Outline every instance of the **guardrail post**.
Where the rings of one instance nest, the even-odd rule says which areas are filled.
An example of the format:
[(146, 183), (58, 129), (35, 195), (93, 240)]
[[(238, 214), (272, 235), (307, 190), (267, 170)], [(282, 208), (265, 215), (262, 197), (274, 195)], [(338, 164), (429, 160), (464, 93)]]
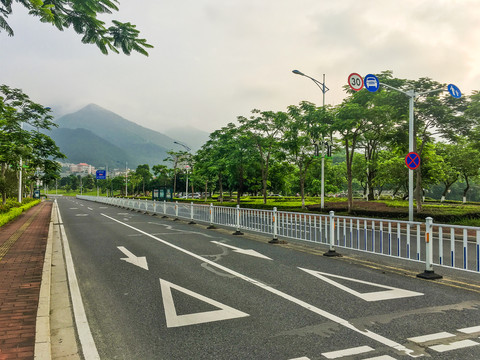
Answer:
[(431, 217), (427, 217), (426, 220), (425, 243), (426, 243), (426, 262), (425, 260), (426, 268), (423, 273), (417, 274), (417, 277), (426, 279), (430, 280), (441, 279), (442, 276), (434, 273), (433, 266), (433, 237), (432, 239), (433, 231), (433, 220)]
[(178, 209), (178, 201), (176, 201), (175, 204), (175, 217), (174, 221), (178, 221), (179, 220), (178, 215), (179, 210)]
[(153, 200), (153, 212), (152, 216), (157, 216), (156, 209), (156, 202), (157, 201)]
[(197, 224), (194, 221), (194, 209), (193, 202), (191, 202), (190, 205), (190, 222), (187, 224)]
[(279, 242), (278, 237), (277, 218), (277, 208), (275, 207), (273, 208), (272, 219), (273, 235), (273, 239), (269, 241), (269, 243), (274, 244), (278, 244)]
[(329, 214), (329, 222), (330, 226), (329, 233), (329, 249), (326, 253), (322, 254), (325, 256), (332, 257), (340, 256), (342, 255), (336, 252), (334, 243), (335, 239), (335, 224), (334, 211), (330, 211)]
[(213, 203), (210, 203), (209, 212), (209, 218), (210, 216), (209, 223), (209, 227), (208, 225), (207, 229), (216, 229), (216, 228), (213, 224)]
[(240, 207), (238, 204), (236, 207), (236, 231), (232, 234), (235, 235), (243, 235), (243, 234), (240, 230)]
[(166, 200), (164, 200), (163, 203), (163, 214), (162, 218), (168, 218), (166, 214)]
[(144, 214), (149, 214), (148, 211), (148, 201), (149, 200), (145, 199), (145, 210)]

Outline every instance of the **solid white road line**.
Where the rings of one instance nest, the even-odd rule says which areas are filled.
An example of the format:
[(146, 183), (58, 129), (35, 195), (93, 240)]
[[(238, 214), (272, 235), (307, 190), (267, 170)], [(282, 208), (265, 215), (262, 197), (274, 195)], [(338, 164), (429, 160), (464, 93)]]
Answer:
[(72, 257), (67, 238), (58, 206), (57, 205), (58, 219), (64, 250), (65, 261), (67, 270), (68, 282), (72, 301), (72, 305), (79, 339), (81, 344), (83, 355), (86, 360), (95, 360), (100, 359), (95, 343), (93, 339), (84, 308), (82, 299), (76, 276)]
[(388, 355), (383, 355), (379, 356), (370, 358), (366, 358), (363, 360), (396, 360), (396, 359)]
[(446, 332), (440, 332), (438, 333), (430, 334), (426, 335), (408, 338), (407, 340), (417, 343), (424, 343), (430, 341), (443, 339), (451, 337), (453, 337), (456, 335)]
[(351, 348), (335, 351), (320, 354), (323, 356), (329, 359), (335, 359), (347, 356), (351, 356), (361, 354), (372, 351), (374, 351), (374, 349), (368, 346), (362, 346), (358, 347)]
[(440, 345), (430, 346), (429, 348), (435, 351), (440, 352), (444, 352), (475, 346), (480, 345), (480, 343), (470, 340), (463, 340), (444, 345)]
[(168, 246), (200, 260), (227, 273), (231, 274), (235, 276), (272, 293), (296, 304), (304, 308), (328, 319), (338, 324), (354, 331), (387, 346), (412, 357), (417, 357), (424, 356), (421, 354), (415, 355), (413, 350), (409, 349), (402, 345), (381, 335), (372, 332), (368, 330), (363, 330), (356, 327), (346, 320), (294, 297), (276, 289), (228, 268), (208, 259), (177, 246), (123, 222), (102, 213), (101, 215), (158, 241)]

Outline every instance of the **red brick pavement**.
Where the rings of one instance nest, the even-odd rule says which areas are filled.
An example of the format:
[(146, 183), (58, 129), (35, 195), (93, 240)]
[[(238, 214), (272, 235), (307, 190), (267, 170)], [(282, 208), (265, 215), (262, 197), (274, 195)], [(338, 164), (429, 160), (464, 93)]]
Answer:
[(52, 205), (51, 201), (45, 201), (28, 210), (10, 223), (0, 227), (0, 360), (13, 359), (34, 359), (35, 332), (35, 325), (43, 265)]

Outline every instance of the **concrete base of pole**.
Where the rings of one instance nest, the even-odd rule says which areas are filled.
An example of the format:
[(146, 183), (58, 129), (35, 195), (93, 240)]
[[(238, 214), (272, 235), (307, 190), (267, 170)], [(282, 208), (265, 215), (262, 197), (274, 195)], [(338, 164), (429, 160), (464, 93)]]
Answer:
[(196, 224), (192, 219), (188, 224), (190, 224), (191, 225)]
[(180, 221), (180, 219), (178, 217), (173, 220), (174, 221)]
[(279, 244), (280, 242), (278, 238), (273, 238), (273, 239), (268, 242), (268, 243), (273, 244)]
[(238, 230), (233, 233), (231, 234), (234, 235), (243, 235), (245, 234)]
[(157, 213), (152, 213), (151, 216), (158, 216)]
[(332, 257), (340, 257), (342, 256), (339, 252), (338, 254), (335, 250), (329, 250), (323, 254), (323, 256)]
[(168, 218), (168, 216), (164, 215), (160, 218)]
[(442, 279), (443, 277), (440, 275), (434, 273), (434, 271), (429, 271), (425, 270), (424, 272), (416, 275), (417, 277), (425, 279), (430, 280)]
[(218, 228), (213, 225), (210, 225), (205, 229), (216, 229)]

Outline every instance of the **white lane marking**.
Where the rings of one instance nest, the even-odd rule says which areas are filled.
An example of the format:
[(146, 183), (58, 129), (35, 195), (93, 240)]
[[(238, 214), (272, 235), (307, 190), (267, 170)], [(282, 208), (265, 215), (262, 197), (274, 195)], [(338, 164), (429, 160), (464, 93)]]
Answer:
[(80, 217), (84, 217), (89, 215), (87, 214), (76, 214), (75, 216)]
[(152, 235), (146, 232), (129, 225), (102, 213), (101, 215), (152, 238), (168, 246), (209, 264), (210, 265), (224, 271), (261, 288), (296, 304), (304, 308), (328, 319), (340, 325), (359, 333), (384, 345), (406, 354), (412, 357), (417, 357), (424, 356), (421, 354), (415, 355), (414, 350), (409, 349), (402, 345), (381, 335), (372, 332), (368, 330), (363, 330), (356, 327), (348, 321), (296, 298), (258, 281), (205, 258)]
[(103, 207), (99, 207), (99, 209), (108, 209), (108, 207), (104, 206)]
[(228, 245), (222, 242), (215, 241), (211, 241), (211, 243), (218, 244), (216, 245), (224, 246), (228, 248), (234, 249), (234, 253), (235, 252), (242, 254), (248, 255), (265, 259), (272, 260), (272, 259), (259, 253), (254, 250), (250, 249), (243, 249), (230, 245)]
[[(378, 301), (425, 295), (421, 293), (388, 286), (351, 278), (306, 269), (302, 268), (298, 268), (332, 285), (357, 297), (369, 302), (374, 301)], [(387, 290), (365, 293), (361, 293), (328, 278), (328, 277), (332, 277), (377, 287), (387, 289)]]
[(453, 337), (456, 335), (446, 332), (440, 332), (438, 333), (430, 334), (426, 335), (408, 338), (406, 339), (408, 340), (417, 343), (424, 343), (430, 341), (443, 339)]
[(383, 355), (379, 356), (370, 358), (362, 359), (365, 360), (396, 360), (396, 359), (388, 355)]
[(68, 208), (71, 210), (78, 210), (78, 208)]
[(149, 270), (147, 262), (146, 257), (138, 257), (136, 256), (124, 247), (122, 246), (118, 246), (117, 248), (124, 253), (127, 257), (128, 258), (121, 258), (121, 260), (123, 260), (146, 270)]
[(480, 332), (480, 326), (473, 326), (475, 327), (470, 327), (466, 328), (458, 329), (458, 331), (466, 334), (470, 334), (478, 332)]
[(429, 348), (435, 351), (440, 352), (444, 352), (465, 348), (480, 345), (480, 343), (470, 340), (461, 340), (463, 341), (459, 341), (451, 343), (447, 345), (440, 345), (430, 346)]
[[(240, 311), (221, 303), (189, 290), (159, 278), (161, 288), (167, 326), (168, 327), (177, 327), (224, 320), (249, 316), (250, 315)], [(202, 301), (219, 308), (219, 310), (208, 311), (204, 312), (181, 315), (177, 315), (171, 291), (171, 288), (175, 289), (183, 293)]]
[(374, 349), (368, 346), (362, 346), (358, 347), (351, 348), (335, 351), (320, 354), (329, 359), (336, 359), (341, 357), (350, 356), (361, 354), (372, 351), (374, 351)]
[(87, 207), (88, 210), (93, 211), (93, 208)]
[(299, 357), (301, 358), (288, 359), (291, 360), (311, 360), (307, 357)]
[(69, 288), (72, 301), (73, 310), (79, 339), (82, 347), (82, 351), (85, 359), (92, 360), (100, 359), (87, 319), (76, 275), (69, 245), (58, 206), (57, 207), (58, 219), (61, 235), (63, 242), (65, 260), (66, 264)]

